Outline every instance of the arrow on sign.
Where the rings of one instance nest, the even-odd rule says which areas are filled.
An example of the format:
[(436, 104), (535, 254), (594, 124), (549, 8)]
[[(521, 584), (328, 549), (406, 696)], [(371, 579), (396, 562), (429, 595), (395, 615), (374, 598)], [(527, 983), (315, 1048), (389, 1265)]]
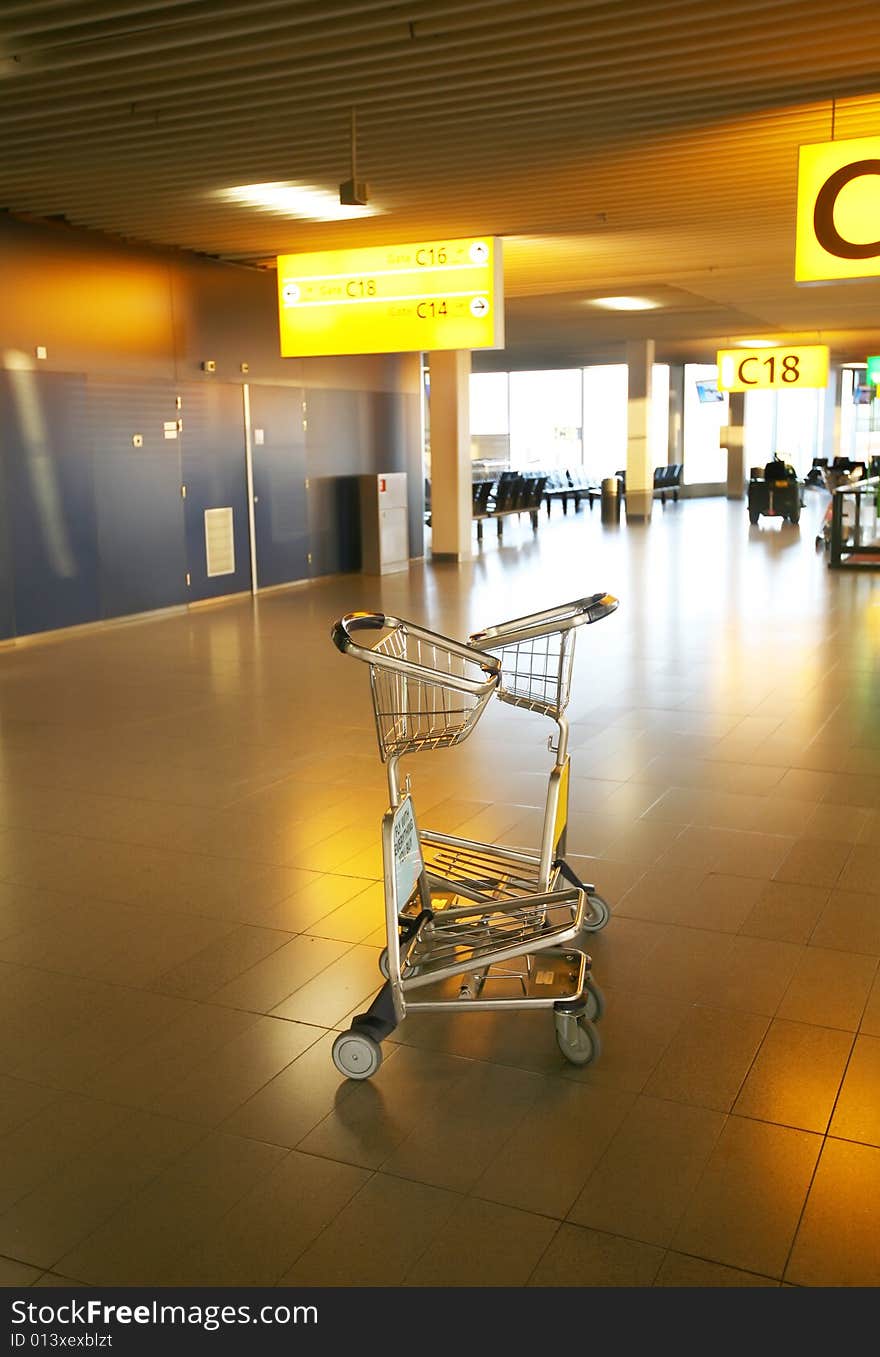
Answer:
[(474, 297), (470, 304), (470, 310), (472, 315), (477, 318), (483, 317), (488, 313), (489, 307), (488, 299), (484, 297)]

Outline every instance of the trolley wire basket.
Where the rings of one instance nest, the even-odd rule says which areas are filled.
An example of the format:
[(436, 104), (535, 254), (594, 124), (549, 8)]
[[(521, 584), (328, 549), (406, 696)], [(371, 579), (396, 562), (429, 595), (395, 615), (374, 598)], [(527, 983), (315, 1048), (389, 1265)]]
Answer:
[[(380, 756), (383, 762), (423, 750), (453, 747), (468, 737), (497, 686), (500, 662), (493, 657), (405, 621), (379, 613), (352, 613), (341, 619), (332, 629), (332, 640), (339, 650), (368, 663)], [(351, 638), (354, 631), (381, 631), (384, 635), (372, 646), (360, 646)]]
[(583, 624), (599, 620), (615, 610), (619, 603), (610, 595), (598, 593), (592, 596), (493, 626), (469, 636), (469, 644), (477, 649), (498, 656), (501, 666), (497, 695), (502, 701), (558, 719), (566, 709), (570, 698), (576, 631)]

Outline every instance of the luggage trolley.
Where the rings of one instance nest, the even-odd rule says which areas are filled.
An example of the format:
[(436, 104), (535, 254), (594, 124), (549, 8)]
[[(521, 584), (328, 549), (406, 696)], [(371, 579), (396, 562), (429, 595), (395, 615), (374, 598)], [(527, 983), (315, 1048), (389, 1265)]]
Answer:
[[(831, 541), (834, 493), (840, 487), (853, 484), (865, 477), (868, 471), (864, 462), (854, 461), (845, 457), (835, 457), (830, 466), (825, 458), (819, 461), (825, 487), (830, 493), (831, 497), (827, 505), (820, 533), (816, 535), (815, 546), (829, 549)], [(846, 502), (843, 507), (843, 525), (846, 541), (851, 540), (855, 524), (855, 512)]]
[(564, 859), (568, 811), (570, 757), (568, 751), (569, 727), (565, 713), (569, 700), (577, 629), (611, 615), (618, 606), (617, 598), (600, 593), (502, 623), (471, 635), (468, 644), (488, 655), (496, 655), (501, 666), (495, 691), (500, 701), (545, 715), (556, 723), (557, 731), (547, 744), (556, 759), (549, 775), (539, 851), (485, 844), (427, 830), (421, 833), (429, 876), (436, 887), (450, 889), (475, 900), (484, 898), (509, 899), (528, 892), (551, 891), (562, 878), (587, 893), (587, 907), (582, 926), (584, 932), (595, 932), (606, 926), (611, 908), (592, 884), (580, 882)]
[[(539, 1007), (553, 1010), (559, 1049), (572, 1064), (585, 1065), (598, 1058), (601, 1043), (592, 1017), (599, 1017), (599, 991), (590, 978), (591, 958), (572, 943), (582, 931), (587, 894), (578, 886), (519, 893), (496, 899), (443, 888), (435, 908), (432, 876), (426, 868), (409, 782), (402, 789), (397, 766), (402, 755), (458, 745), (470, 735), (499, 682), (501, 663), (496, 657), (396, 618), (377, 613), (352, 613), (333, 625), (331, 636), (339, 651), (368, 663), (380, 758), (386, 764), (390, 806), (382, 821), (383, 865), (387, 947), (383, 955), (385, 982), (368, 1009), (334, 1040), (332, 1055), (335, 1066), (349, 1078), (367, 1079), (380, 1067), (381, 1044), (409, 1011), (521, 1009)], [(374, 646), (360, 646), (353, 638), (360, 631), (382, 632)]]

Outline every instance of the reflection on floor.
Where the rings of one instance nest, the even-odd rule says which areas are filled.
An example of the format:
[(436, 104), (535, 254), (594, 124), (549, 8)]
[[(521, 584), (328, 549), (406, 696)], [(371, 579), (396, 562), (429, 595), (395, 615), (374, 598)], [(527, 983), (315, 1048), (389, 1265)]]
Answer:
[[(744, 505), (704, 500), (656, 507), (652, 526), (605, 527), (587, 511), (509, 530), (467, 566), (422, 564), (381, 580), (357, 576), (0, 654), (0, 1279), (7, 1284), (376, 1284), (625, 1286), (879, 1285), (880, 1275), (880, 598), (876, 575), (835, 575), (814, 548), (819, 498), (796, 527), (748, 526)], [(386, 802), (364, 667), (341, 657), (328, 642), (331, 621), (351, 608), (379, 608), (454, 635), (599, 589), (620, 597), (618, 613), (580, 635), (572, 703), (573, 804), (569, 853), (614, 905), (612, 920), (593, 945), (594, 970), (607, 995), (602, 1061), (583, 1070), (562, 1061), (548, 1014), (419, 1016), (396, 1031), (372, 1082), (344, 1082), (329, 1059), (333, 1036), (376, 990), (382, 931), (378, 826)], [(494, 703), (467, 745), (409, 760), (418, 809), (432, 827), (531, 845), (548, 762), (546, 722)]]

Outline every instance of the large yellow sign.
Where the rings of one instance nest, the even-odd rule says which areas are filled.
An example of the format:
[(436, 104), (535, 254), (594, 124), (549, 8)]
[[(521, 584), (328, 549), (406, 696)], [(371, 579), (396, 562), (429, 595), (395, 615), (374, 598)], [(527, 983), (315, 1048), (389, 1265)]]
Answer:
[(504, 347), (500, 241), (490, 236), (280, 256), (277, 262), (281, 355), (287, 357), (488, 348)]
[(826, 387), (828, 381), (829, 361), (829, 346), (813, 345), (750, 350), (743, 348), (717, 351), (718, 390), (741, 392), (766, 389), (797, 389)]
[(819, 281), (880, 275), (880, 136), (802, 146), (799, 155), (795, 280), (799, 282)]

